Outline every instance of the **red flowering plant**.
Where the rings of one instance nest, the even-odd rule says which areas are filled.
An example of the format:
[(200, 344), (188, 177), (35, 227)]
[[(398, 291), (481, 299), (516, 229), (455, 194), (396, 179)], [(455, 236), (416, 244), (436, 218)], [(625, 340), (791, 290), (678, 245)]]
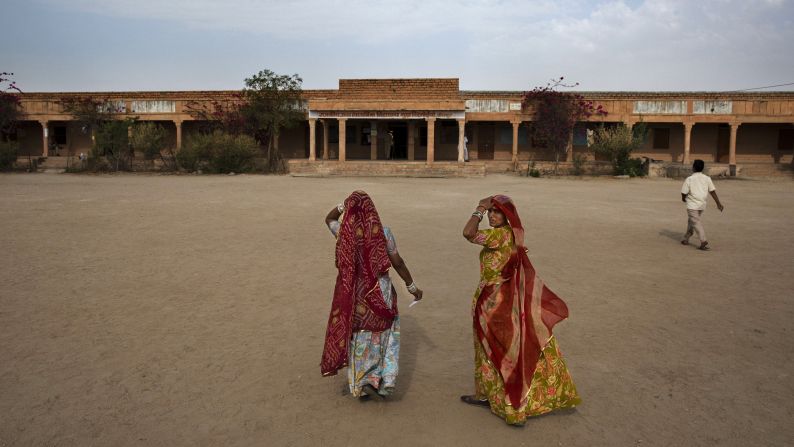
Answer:
[(241, 92), (236, 92), (231, 94), (228, 99), (220, 100), (202, 101), (192, 100), (185, 103), (185, 110), (199, 123), (199, 128), (202, 133), (210, 133), (216, 130), (220, 130), (233, 135), (237, 135), (245, 133), (245, 122), (241, 110), (244, 105), (244, 100)]
[(21, 100), (21, 91), (12, 79), (13, 73), (4, 72), (0, 72), (0, 138), (5, 142), (9, 139), (22, 115)]
[(8, 170), (12, 169), (17, 159), (18, 151), (18, 145), (14, 138), (16, 126), (23, 114), (21, 104), (20, 90), (12, 79), (13, 73), (0, 72), (0, 170)]
[(522, 104), (522, 110), (526, 112), (533, 110), (534, 114), (533, 127), (534, 137), (543, 142), (555, 154), (555, 174), (561, 156), (567, 152), (572, 136), (574, 127), (578, 121), (584, 120), (594, 115), (604, 116), (608, 114), (601, 105), (597, 105), (592, 101), (586, 99), (578, 93), (560, 91), (559, 88), (576, 88), (580, 83), (564, 84), (564, 76), (551, 81), (542, 87), (536, 87), (532, 90), (524, 93)]

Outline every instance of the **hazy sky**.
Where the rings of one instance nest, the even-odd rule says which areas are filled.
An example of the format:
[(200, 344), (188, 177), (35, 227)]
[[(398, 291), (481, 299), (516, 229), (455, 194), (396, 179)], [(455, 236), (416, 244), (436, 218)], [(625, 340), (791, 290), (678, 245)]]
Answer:
[[(794, 0), (681, 0), (615, 1), (421, 0), (417, 1), (339, 0), (3, 0), (0, 18), (0, 71), (14, 71), (17, 84), (25, 91), (209, 90), (241, 88), (243, 79), (265, 67), (282, 74), (300, 74), (306, 88), (336, 88), (338, 78), (458, 77), (464, 90), (526, 90), (559, 76), (580, 82), (579, 90), (735, 90), (794, 82)], [(793, 84), (772, 90), (794, 90)]]

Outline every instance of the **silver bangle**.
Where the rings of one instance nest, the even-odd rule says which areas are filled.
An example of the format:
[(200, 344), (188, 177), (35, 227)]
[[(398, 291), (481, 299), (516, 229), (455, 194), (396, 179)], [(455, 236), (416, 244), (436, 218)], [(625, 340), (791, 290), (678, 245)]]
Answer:
[(337, 206), (337, 209), (340, 214), (344, 213), (344, 208), (345, 210), (343, 203), (339, 203)]
[(414, 294), (418, 289), (414, 281), (410, 285), (406, 285), (408, 292)]
[(477, 210), (478, 211), (473, 212), (472, 215), (473, 217), (477, 217), (480, 221), (483, 219), (483, 213)]

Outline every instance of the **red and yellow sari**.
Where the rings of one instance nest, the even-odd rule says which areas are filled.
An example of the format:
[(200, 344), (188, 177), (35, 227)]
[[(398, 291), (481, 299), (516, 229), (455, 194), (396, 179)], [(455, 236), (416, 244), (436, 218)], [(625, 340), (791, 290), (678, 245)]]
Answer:
[(481, 280), (473, 301), (473, 318), (475, 357), (475, 383), (477, 399), (488, 400), (492, 411), (510, 424), (523, 424), (527, 418), (562, 408), (574, 407), (581, 401), (552, 334), (553, 325), (568, 317), (568, 309), (564, 302), (546, 286), (537, 275), (526, 253), (523, 228), (514, 204), (508, 196), (493, 196), (494, 207), (505, 215), (509, 225), (498, 228), (478, 231), (472, 242), (483, 246), (480, 256)]

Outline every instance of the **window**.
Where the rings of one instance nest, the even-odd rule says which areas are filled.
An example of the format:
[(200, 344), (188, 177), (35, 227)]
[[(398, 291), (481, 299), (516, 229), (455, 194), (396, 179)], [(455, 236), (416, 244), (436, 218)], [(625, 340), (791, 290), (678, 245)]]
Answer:
[(529, 128), (528, 125), (520, 124), (518, 131), (518, 146), (529, 146), (530, 142)]
[(512, 145), (512, 125), (508, 124), (509, 125), (501, 124), (501, 123), (497, 126), (498, 138), (498, 144), (503, 145)]
[(653, 149), (670, 149), (670, 130), (667, 128), (653, 128)]
[(586, 125), (580, 124), (576, 124), (573, 129), (573, 133), (572, 144), (575, 146), (587, 146), (587, 129)]
[(794, 150), (794, 129), (779, 129), (778, 150), (785, 151)]
[(64, 126), (54, 126), (54, 138), (55, 144), (62, 145), (67, 145), (67, 128)]
[(370, 145), (371, 143), (371, 129), (369, 124), (366, 124), (361, 127), (361, 131), (360, 144), (364, 146)]

